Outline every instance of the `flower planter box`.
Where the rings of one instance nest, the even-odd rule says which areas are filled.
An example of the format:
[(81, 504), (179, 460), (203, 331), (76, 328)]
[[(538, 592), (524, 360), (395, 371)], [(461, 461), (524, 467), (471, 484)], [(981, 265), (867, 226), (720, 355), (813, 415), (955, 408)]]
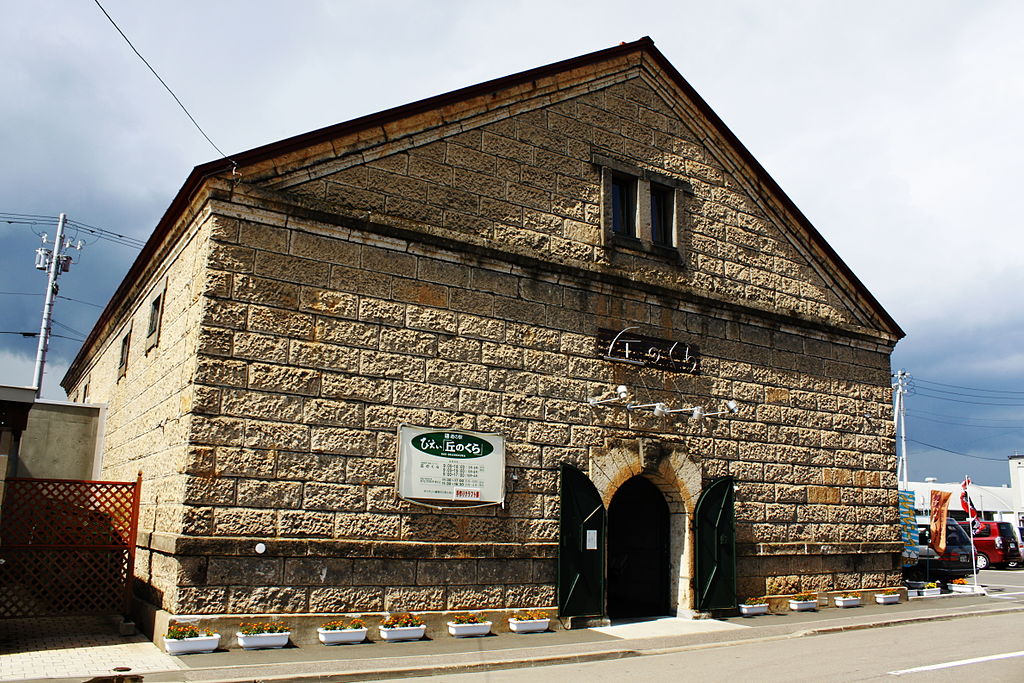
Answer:
[(220, 640), (220, 633), (208, 636), (202, 636), (180, 639), (172, 639), (164, 638), (165, 649), (168, 655), (176, 655), (200, 653), (212, 653), (217, 647)]
[(949, 583), (948, 588), (955, 593), (969, 593), (984, 594), (985, 591), (984, 587), (971, 584), (961, 585), (963, 584), (955, 584)]
[(368, 628), (350, 629), (328, 630), (318, 627), (317, 630), (319, 641), (326, 645), (330, 645), (360, 643), (365, 640)]
[(860, 597), (835, 597), (834, 602), (835, 606), (841, 608), (851, 608), (861, 606)]
[(791, 599), (788, 601), (790, 610), (795, 611), (815, 611), (818, 605), (817, 600), (800, 601)]
[(896, 594), (891, 595), (879, 594), (874, 595), (876, 604), (898, 604), (900, 601), (900, 596)]
[(932, 597), (941, 595), (941, 588), (921, 588), (923, 589), (911, 590), (907, 592), (911, 595), (921, 597)]
[(453, 637), (467, 637), (484, 636), (490, 633), (492, 622), (487, 621), (480, 623), (467, 623), (461, 624), (453, 622), (447, 622), (448, 630)]
[(379, 627), (380, 634), (383, 640), (391, 642), (418, 640), (424, 637), (426, 629), (425, 625), (420, 626), (386, 628), (384, 627)]
[(534, 633), (546, 631), (549, 625), (549, 619), (522, 620), (517, 620), (509, 619), (508, 621), (510, 630), (515, 633)]
[(239, 646), (246, 650), (259, 649), (275, 649), (284, 647), (288, 642), (290, 635), (290, 631), (277, 633), (265, 633), (245, 635), (239, 632), (235, 634), (238, 641)]
[(747, 604), (740, 604), (739, 607), (741, 615), (746, 617), (751, 616), (755, 616), (767, 614), (769, 605), (767, 603), (763, 604), (755, 604), (751, 605)]

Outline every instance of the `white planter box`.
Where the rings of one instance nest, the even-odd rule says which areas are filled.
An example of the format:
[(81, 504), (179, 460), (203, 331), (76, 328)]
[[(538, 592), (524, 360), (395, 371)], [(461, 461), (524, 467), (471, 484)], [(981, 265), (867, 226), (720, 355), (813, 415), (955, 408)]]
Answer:
[(811, 611), (816, 609), (818, 605), (817, 600), (800, 601), (791, 599), (788, 601), (790, 610), (795, 611)]
[(482, 623), (468, 624), (458, 624), (454, 622), (447, 622), (448, 630), (453, 637), (465, 637), (484, 636), (490, 633), (492, 622), (487, 621)]
[(284, 647), (288, 642), (290, 635), (290, 631), (278, 633), (266, 633), (246, 635), (239, 632), (235, 634), (240, 647), (247, 650), (256, 649), (275, 649)]
[(380, 634), (383, 640), (393, 642), (401, 641), (418, 640), (425, 636), (426, 626), (422, 626), (402, 627), (387, 628), (383, 627), (379, 627)]
[(365, 640), (367, 632), (367, 628), (353, 629), (327, 630), (318, 627), (317, 631), (319, 640), (326, 645), (330, 645), (360, 643)]
[(176, 655), (198, 653), (211, 653), (217, 648), (220, 638), (220, 633), (208, 636), (202, 636), (180, 639), (169, 639), (164, 636), (165, 651), (170, 655)]
[(546, 631), (549, 625), (549, 619), (524, 620), (517, 620), (509, 619), (508, 621), (510, 630), (515, 633), (534, 633)]
[(835, 606), (841, 608), (851, 608), (860, 606), (860, 597), (835, 597), (834, 602)]
[(756, 604), (752, 605), (744, 604), (740, 604), (739, 607), (740, 611), (743, 616), (755, 616), (767, 614), (769, 605), (766, 603), (764, 604)]
[(921, 589), (908, 591), (909, 594), (913, 596), (924, 597), (930, 597), (937, 596), (941, 595), (941, 588), (923, 588)]
[(971, 584), (963, 585), (949, 583), (948, 588), (955, 593), (969, 593), (986, 594), (984, 587)]
[(900, 600), (899, 594), (889, 595), (879, 594), (875, 594), (875, 602), (879, 604), (898, 604)]

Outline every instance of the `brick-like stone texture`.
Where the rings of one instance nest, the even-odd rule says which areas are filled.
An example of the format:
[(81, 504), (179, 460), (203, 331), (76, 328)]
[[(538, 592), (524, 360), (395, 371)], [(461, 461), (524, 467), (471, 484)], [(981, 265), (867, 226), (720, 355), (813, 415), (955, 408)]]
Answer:
[[(689, 463), (698, 481), (735, 476), (739, 583), (741, 595), (865, 587), (898, 582), (894, 444), (888, 425), (890, 333), (837, 295), (843, 286), (825, 281), (799, 248), (800, 230), (771, 197), (759, 197), (749, 169), (685, 104), (670, 100), (663, 80), (646, 66), (631, 64), (596, 85), (584, 69), (535, 101), (525, 91), (510, 109), (487, 105), (461, 123), (426, 133), (396, 123), (385, 138), (357, 135), (264, 169), (273, 201), (241, 184), (230, 202), (216, 201), (189, 228), (194, 236), (167, 264), (167, 301), (159, 346), (144, 354), (145, 306), (124, 310), (72, 390), (108, 403), (103, 476), (125, 480), (144, 470), (142, 528), (200, 544), (158, 551), (184, 565), (205, 567), (205, 586), (172, 572), (140, 575), (171, 610), (194, 613), (477, 609), (549, 606), (554, 602), (558, 528), (558, 466), (565, 461), (592, 473), (613, 442), (655, 442)], [(403, 423), (499, 432), (506, 437), (508, 502), (506, 506), (443, 512), (403, 503), (393, 496), (397, 427)], [(604, 228), (601, 206), (608, 194), (595, 153), (681, 183), (677, 250), (615, 242)], [(605, 361), (594, 347), (598, 328), (627, 329), (701, 348), (700, 374), (680, 375)], [(608, 459), (618, 470), (600, 473), (606, 502), (628, 477), (640, 472), (656, 481), (675, 511), (692, 513), (698, 492), (659, 465), (657, 450), (647, 450), (648, 464)], [(631, 400), (719, 410), (731, 398), (742, 404), (737, 414), (699, 422), (586, 403), (621, 383), (631, 388)], [(130, 329), (133, 343), (127, 378), (116, 379), (120, 339)], [(269, 557), (253, 557), (255, 540), (267, 542)]]

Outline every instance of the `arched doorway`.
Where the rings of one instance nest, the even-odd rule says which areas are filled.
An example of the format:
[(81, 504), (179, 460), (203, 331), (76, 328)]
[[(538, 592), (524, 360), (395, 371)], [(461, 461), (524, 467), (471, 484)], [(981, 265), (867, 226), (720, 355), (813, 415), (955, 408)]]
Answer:
[(613, 496), (608, 509), (608, 613), (610, 617), (662, 616), (670, 613), (670, 601), (669, 508), (661, 491), (644, 476), (635, 476), (623, 484)]

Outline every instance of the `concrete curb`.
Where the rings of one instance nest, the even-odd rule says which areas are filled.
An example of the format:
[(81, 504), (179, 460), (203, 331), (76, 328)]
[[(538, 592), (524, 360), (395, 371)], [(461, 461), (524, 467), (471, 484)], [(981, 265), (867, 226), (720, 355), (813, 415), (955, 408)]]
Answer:
[(877, 628), (909, 624), (951, 620), (968, 617), (994, 615), (1019, 612), (1024, 612), (1024, 606), (1019, 607), (1012, 607), (966, 611), (965, 612), (895, 618), (877, 622), (871, 622), (863, 624), (853, 624), (842, 626), (825, 627), (818, 629), (810, 629), (798, 632), (795, 636), (815, 635), (873, 628)]
[[(549, 648), (525, 649), (516, 651), (496, 650), (490, 652), (462, 653), (462, 657), (476, 657), (483, 661), (439, 662), (429, 663), (422, 660), (436, 657), (450, 659), (453, 655), (430, 655), (413, 665), (404, 662), (388, 667), (385, 660), (362, 663), (351, 670), (316, 671), (318, 664), (328, 665), (335, 662), (297, 662), (254, 665), (244, 664), (146, 673), (145, 679), (154, 683), (165, 681), (185, 681), (191, 683), (250, 683), (257, 681), (299, 683), (345, 683), (356, 681), (394, 679), (425, 675), (450, 675), (551, 665), (614, 660), (635, 657), (719, 648), (750, 643), (761, 643), (842, 632), (993, 615), (1024, 612), (1024, 605), (879, 619), (865, 622), (803, 629), (785, 633), (674, 646), (643, 646), (644, 639), (623, 640), (623, 647), (598, 649), (591, 652), (569, 652), (541, 651)], [(271, 673), (268, 670), (290, 668), (291, 672)], [(64, 681), (81, 681), (86, 679), (65, 677)], [(562, 649), (576, 646), (558, 645), (550, 647)], [(295, 670), (306, 667), (311, 670), (302, 672)], [(486, 659), (488, 653), (495, 658)]]

